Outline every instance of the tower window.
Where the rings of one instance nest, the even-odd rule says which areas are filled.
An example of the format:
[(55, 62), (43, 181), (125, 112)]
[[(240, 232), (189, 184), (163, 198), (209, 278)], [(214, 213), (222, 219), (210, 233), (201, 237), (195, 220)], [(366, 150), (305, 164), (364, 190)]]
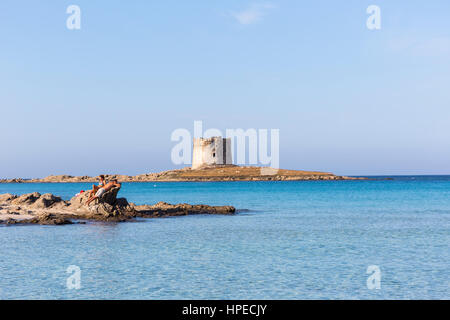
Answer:
[(213, 153), (213, 157), (217, 156), (216, 155), (216, 153)]

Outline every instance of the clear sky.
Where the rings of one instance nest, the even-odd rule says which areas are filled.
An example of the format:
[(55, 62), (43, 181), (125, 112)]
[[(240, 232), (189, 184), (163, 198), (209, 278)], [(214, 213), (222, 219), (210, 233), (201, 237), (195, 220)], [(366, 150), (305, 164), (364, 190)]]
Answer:
[[(1, 0), (0, 5), (0, 177), (42, 177), (51, 174), (96, 175), (102, 173), (137, 174), (175, 168), (170, 157), (172, 147), (171, 134), (177, 128), (193, 129), (193, 120), (202, 120), (205, 128), (245, 128), (280, 129), (280, 164), (282, 168), (326, 171), (348, 175), (391, 174), (450, 174), (450, 2), (446, 0), (417, 1), (413, 0), (254, 1), (234, 0), (175, 1)], [(81, 30), (70, 30), (66, 28), (67, 6), (75, 4), (81, 8)], [(381, 30), (368, 30), (366, 8), (372, 4), (381, 7)]]

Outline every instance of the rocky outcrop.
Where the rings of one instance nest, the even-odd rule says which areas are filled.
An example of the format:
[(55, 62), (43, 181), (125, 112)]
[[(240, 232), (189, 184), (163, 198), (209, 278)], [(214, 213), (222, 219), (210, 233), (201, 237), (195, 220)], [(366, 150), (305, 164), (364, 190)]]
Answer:
[(174, 205), (163, 202), (158, 203), (154, 205), (145, 205), (137, 206), (127, 201), (127, 199), (117, 197), (121, 188), (113, 188), (107, 192), (99, 199), (94, 201), (89, 206), (85, 205), (89, 196), (87, 192), (73, 198), (69, 201), (65, 201), (58, 197), (51, 194), (46, 194), (42, 195), (36, 192), (19, 196), (8, 194), (4, 194), (0, 195), (0, 224), (26, 224), (59, 225), (70, 224), (76, 221), (99, 221), (120, 222), (129, 221), (137, 217), (154, 218), (200, 214), (218, 214), (229, 215), (235, 213), (235, 208), (230, 206), (215, 206), (182, 204)]
[(136, 217), (136, 213), (134, 207), (128, 203), (127, 199), (123, 198), (116, 198), (121, 188), (113, 188), (107, 192), (99, 199), (94, 200), (88, 207), (86, 204), (90, 194), (86, 192), (74, 197), (70, 200), (68, 209), (80, 213), (90, 216), (93, 218), (97, 217), (97, 220), (107, 219), (110, 218), (109, 220), (114, 219), (120, 221)]
[(154, 205), (148, 205), (134, 206), (140, 216), (147, 217), (157, 217), (180, 216), (186, 215), (205, 214), (211, 214), (230, 215), (235, 213), (235, 208), (231, 206), (219, 206), (197, 205), (182, 204), (174, 205), (163, 202), (160, 202)]
[(16, 205), (30, 205), (34, 203), (41, 195), (39, 193), (35, 192), (36, 193), (25, 194), (21, 196), (14, 198), (11, 202), (11, 204)]
[(68, 205), (59, 197), (57, 197), (51, 194), (45, 194), (43, 195), (38, 197), (30, 206), (32, 208), (41, 209), (52, 208), (58, 206), (56, 205), (65, 206)]
[(8, 202), (18, 197), (16, 196), (8, 193), (6, 194), (1, 194), (0, 197), (0, 203), (4, 202)]
[(26, 180), (28, 179), (17, 178), (13, 178), (15, 179), (0, 179), (0, 183), (21, 183), (30, 182)]

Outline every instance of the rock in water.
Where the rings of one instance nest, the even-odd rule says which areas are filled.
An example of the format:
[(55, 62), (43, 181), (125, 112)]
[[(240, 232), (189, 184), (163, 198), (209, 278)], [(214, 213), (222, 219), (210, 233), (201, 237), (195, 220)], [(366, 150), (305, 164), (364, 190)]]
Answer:
[(107, 218), (116, 217), (122, 216), (131, 218), (135, 216), (135, 211), (133, 206), (131, 206), (125, 198), (117, 198), (117, 195), (120, 190), (120, 188), (115, 187), (108, 191), (103, 194), (101, 198), (94, 200), (88, 207), (86, 203), (89, 198), (89, 192), (85, 192), (78, 196), (71, 198), (69, 208), (79, 211), (84, 211), (88, 212), (93, 215), (102, 215)]
[(21, 223), (31, 224), (50, 225), (60, 225), (73, 224), (73, 222), (69, 219), (52, 214), (48, 213), (43, 214), (31, 219), (21, 221)]
[(218, 214), (229, 215), (235, 213), (235, 208), (231, 206), (218, 206), (198, 205), (180, 204), (174, 205), (163, 202), (160, 202), (154, 205), (145, 205), (137, 206), (129, 202), (124, 198), (116, 198), (120, 188), (114, 188), (107, 192), (99, 199), (94, 201), (89, 207), (85, 204), (89, 196), (87, 192), (73, 198), (69, 201), (65, 201), (58, 197), (51, 194), (47, 194), (41, 195), (37, 192), (23, 195), (18, 197), (11, 194), (6, 194), (0, 195), (0, 223), (7, 224), (33, 224), (56, 225), (68, 224), (72, 223), (71, 219), (81, 220), (108, 221), (120, 222), (130, 220), (136, 217), (155, 218), (161, 217), (191, 215), (196, 214)]
[(188, 215), (199, 214), (211, 214), (230, 215), (235, 213), (235, 208), (231, 206), (218, 206), (198, 205), (180, 204), (174, 205), (163, 202), (160, 202), (151, 206), (147, 205), (135, 206), (135, 209), (143, 216), (157, 217), (174, 216)]

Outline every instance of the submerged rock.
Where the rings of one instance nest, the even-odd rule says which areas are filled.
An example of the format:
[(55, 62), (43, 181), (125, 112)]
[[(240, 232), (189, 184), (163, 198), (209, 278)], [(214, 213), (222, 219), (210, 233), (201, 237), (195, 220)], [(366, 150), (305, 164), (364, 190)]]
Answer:
[(160, 202), (154, 205), (147, 205), (135, 206), (135, 208), (141, 216), (159, 217), (174, 216), (190, 215), (197, 214), (216, 214), (227, 215), (234, 214), (236, 210), (231, 206), (218, 206), (200, 205), (180, 204), (174, 205), (164, 202)]
[(66, 218), (57, 215), (55, 214), (46, 213), (39, 215), (36, 217), (31, 219), (27, 219), (20, 222), (20, 223), (25, 224), (30, 224), (49, 225), (61, 225), (72, 224), (74, 223), (70, 220)]

